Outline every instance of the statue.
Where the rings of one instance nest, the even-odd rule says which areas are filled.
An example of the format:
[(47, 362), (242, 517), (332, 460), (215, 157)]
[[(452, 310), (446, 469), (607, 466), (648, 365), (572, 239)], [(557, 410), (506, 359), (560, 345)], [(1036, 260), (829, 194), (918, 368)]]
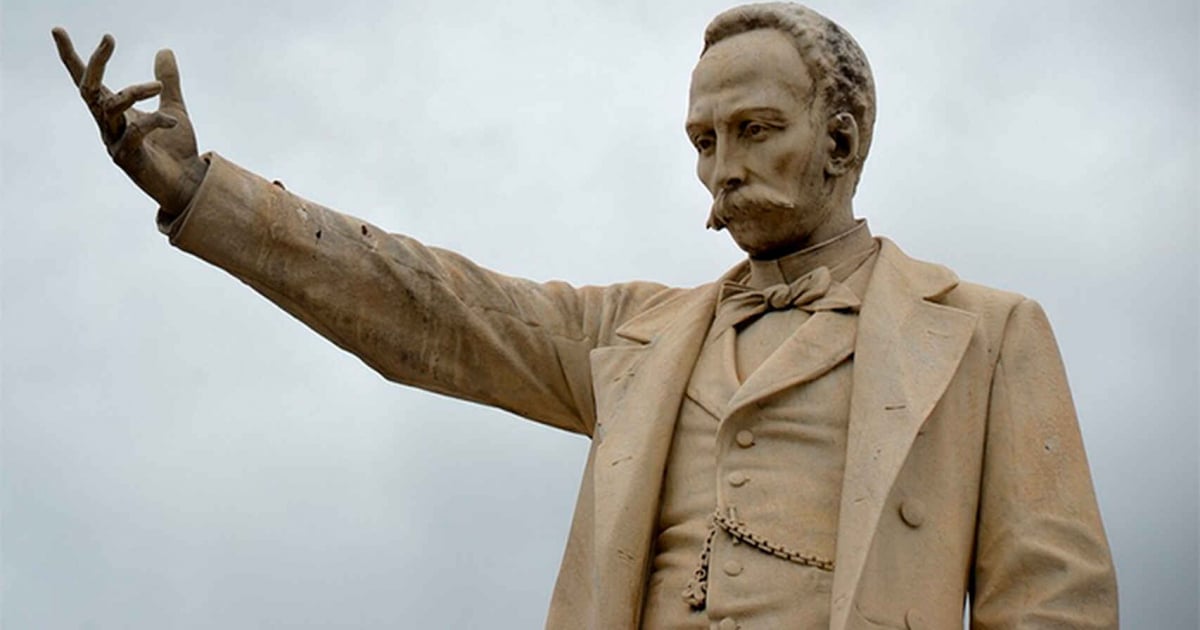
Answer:
[[(547, 623), (550, 628), (944, 628), (960, 626), (967, 599), (974, 627), (1116, 628), (1116, 580), (1064, 372), (1049, 324), (1036, 301), (962, 281), (944, 267), (912, 259), (854, 215), (852, 198), (871, 143), (875, 104), (870, 68), (856, 42), (836, 24), (798, 4), (762, 4), (733, 8), (712, 20), (693, 76), (685, 129), (697, 152), (697, 174), (713, 198), (707, 225), (729, 233), (748, 259), (712, 283), (686, 290), (642, 282), (583, 288), (511, 278), (304, 199), (212, 153), (198, 154), (171, 51), (156, 56), (155, 81), (112, 92), (101, 81), (115, 42), (107, 35), (85, 65), (63, 29), (53, 31), (60, 55), (96, 121), (113, 161), (159, 205), (158, 224), (173, 245), (223, 268), (391, 380), (493, 406), (592, 438), (592, 446)], [(156, 95), (161, 106), (149, 113), (132, 106)]]

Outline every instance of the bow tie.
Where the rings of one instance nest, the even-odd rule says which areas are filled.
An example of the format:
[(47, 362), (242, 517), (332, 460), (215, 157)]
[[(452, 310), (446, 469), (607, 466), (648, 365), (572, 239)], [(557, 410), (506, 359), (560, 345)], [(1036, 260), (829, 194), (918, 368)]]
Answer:
[(827, 310), (858, 311), (861, 303), (858, 297), (844, 284), (834, 281), (827, 267), (820, 267), (790, 284), (778, 284), (759, 290), (734, 282), (725, 282), (721, 288), (720, 300), (713, 328), (717, 332), (753, 319), (769, 311), (798, 308), (810, 313)]

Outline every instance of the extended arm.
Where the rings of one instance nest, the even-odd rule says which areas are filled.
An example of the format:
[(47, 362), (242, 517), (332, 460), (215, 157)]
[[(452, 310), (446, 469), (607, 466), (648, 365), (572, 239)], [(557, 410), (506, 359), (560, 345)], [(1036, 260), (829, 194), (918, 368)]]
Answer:
[(389, 234), (364, 221), (323, 208), (210, 153), (211, 166), (191, 205), (176, 219), (160, 215), (160, 227), (170, 234), (172, 243), (228, 271), (338, 345), (350, 351), (391, 380), (498, 407), (563, 429), (591, 435), (594, 417), (588, 354), (593, 347), (610, 343), (616, 326), (670, 291), (649, 282), (577, 289), (561, 282), (537, 283), (488, 271), (457, 254), (424, 245), (408, 237)]
[(1076, 417), (1058, 349), (1043, 310), (1034, 302), (1027, 300), (1014, 308), (1006, 327), (993, 382), (977, 540), (972, 607), (972, 628), (982, 630), (1027, 628), (1116, 629), (1118, 621), (1116, 581), (1110, 553), (1101, 522)]
[[(646, 283), (575, 289), (563, 283), (536, 283), (492, 273), (451, 252), (431, 248), (305, 200), (214, 155), (199, 156), (183, 99), (173, 53), (160, 50), (155, 63), (156, 81), (113, 93), (102, 85), (103, 69), (116, 44), (106, 35), (86, 66), (78, 57), (65, 31), (55, 28), (53, 35), (62, 59), (99, 126), (110, 155), (129, 177), (160, 204), (159, 225), (176, 245), (228, 271), (344, 349), (349, 350), (391, 380), (498, 407), (563, 429), (591, 435), (594, 425), (589, 358), (590, 349), (607, 343), (618, 325), (664, 293), (662, 286)], [(148, 113), (132, 108), (132, 103), (161, 94), (159, 111)]]

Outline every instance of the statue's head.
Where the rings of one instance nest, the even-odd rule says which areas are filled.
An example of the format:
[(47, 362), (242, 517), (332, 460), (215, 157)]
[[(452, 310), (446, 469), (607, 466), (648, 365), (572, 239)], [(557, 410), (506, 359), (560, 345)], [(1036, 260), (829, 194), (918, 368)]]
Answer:
[(692, 76), (686, 132), (698, 152), (697, 174), (714, 199), (708, 227), (729, 230), (738, 246), (754, 257), (776, 257), (835, 235), (853, 223), (851, 201), (870, 145), (875, 114), (875, 96), (872, 76), (864, 53), (848, 33), (818, 13), (797, 4), (774, 3), (740, 6), (718, 15), (706, 28), (704, 49)]

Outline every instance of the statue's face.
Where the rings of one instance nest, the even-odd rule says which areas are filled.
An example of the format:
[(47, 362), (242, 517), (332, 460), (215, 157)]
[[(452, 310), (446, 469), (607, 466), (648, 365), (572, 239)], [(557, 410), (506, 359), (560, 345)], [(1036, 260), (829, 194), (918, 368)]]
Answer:
[(710, 227), (727, 228), (738, 246), (752, 256), (766, 258), (786, 254), (809, 244), (818, 230), (830, 218), (829, 187), (824, 169), (834, 143), (827, 132), (824, 117), (812, 109), (820, 104), (813, 96), (813, 84), (804, 62), (788, 35), (773, 29), (759, 29), (727, 38), (708, 48), (692, 74), (687, 132), (698, 153), (697, 174), (714, 198)]

